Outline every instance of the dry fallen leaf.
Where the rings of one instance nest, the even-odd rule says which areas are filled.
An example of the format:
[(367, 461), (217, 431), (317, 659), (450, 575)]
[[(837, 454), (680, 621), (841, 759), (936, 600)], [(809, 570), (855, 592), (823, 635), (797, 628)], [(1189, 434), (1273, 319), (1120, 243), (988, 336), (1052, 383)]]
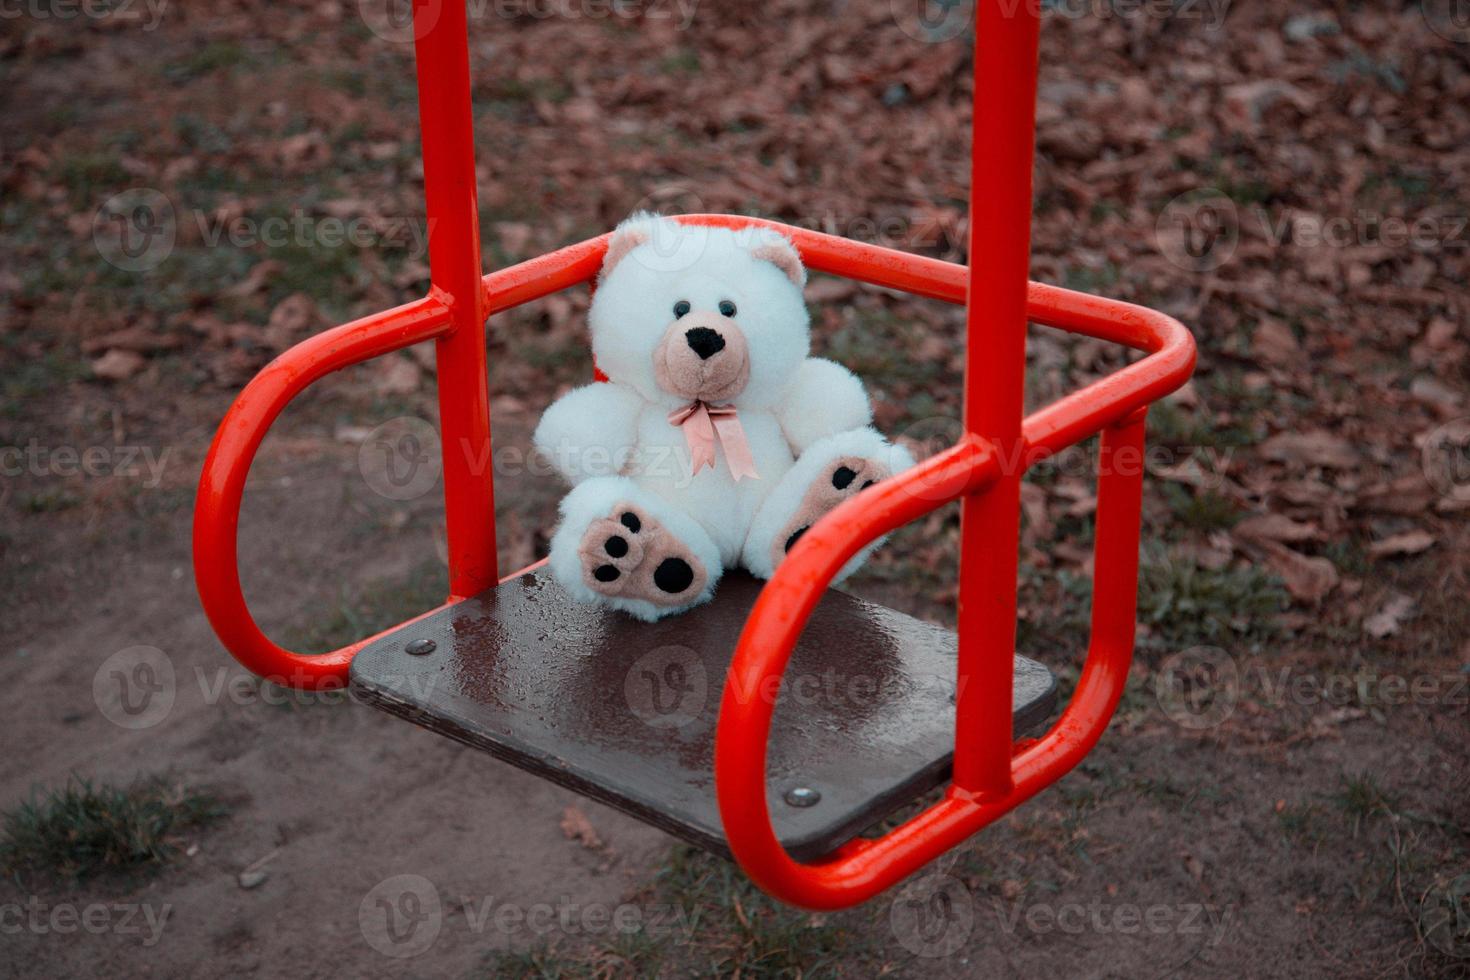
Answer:
[(285, 298), (273, 309), (263, 334), (264, 342), (274, 350), (281, 351), (291, 347), (311, 331), (318, 318), (316, 306), (310, 297), (303, 293), (295, 293)]
[(102, 379), (114, 381), (126, 380), (141, 371), (146, 362), (142, 356), (132, 350), (111, 349), (91, 364), (91, 369), (94, 376)]
[(1295, 336), (1288, 325), (1282, 321), (1273, 317), (1263, 317), (1257, 327), (1252, 340), (1251, 350), (1253, 355), (1264, 363), (1279, 367), (1292, 367), (1298, 365), (1301, 355), (1301, 350)]
[(1282, 579), (1291, 595), (1296, 599), (1307, 602), (1317, 602), (1326, 596), (1338, 582), (1339, 577), (1335, 566), (1325, 558), (1305, 556), (1275, 541), (1262, 541), (1258, 544), (1266, 550), (1269, 564)]
[(1368, 551), (1372, 557), (1388, 557), (1418, 554), (1432, 547), (1436, 541), (1435, 537), (1423, 529), (1418, 529), (1384, 538), (1370, 545)]
[(1268, 439), (1260, 445), (1260, 452), (1267, 459), (1283, 462), (1347, 469), (1358, 466), (1361, 461), (1359, 454), (1346, 439), (1321, 430), (1309, 432), (1283, 432)]
[(1364, 631), (1376, 639), (1384, 639), (1398, 632), (1402, 624), (1414, 611), (1416, 603), (1412, 597), (1399, 593), (1393, 593), (1385, 602), (1379, 611), (1364, 621)]
[(1320, 538), (1320, 529), (1314, 524), (1297, 522), (1282, 514), (1268, 513), (1252, 516), (1241, 521), (1234, 527), (1232, 532), (1237, 538), (1260, 541), (1298, 542)]
[(575, 806), (567, 806), (564, 811), (560, 823), (561, 830), (567, 839), (576, 841), (583, 847), (592, 851), (603, 848), (603, 843), (585, 814)]

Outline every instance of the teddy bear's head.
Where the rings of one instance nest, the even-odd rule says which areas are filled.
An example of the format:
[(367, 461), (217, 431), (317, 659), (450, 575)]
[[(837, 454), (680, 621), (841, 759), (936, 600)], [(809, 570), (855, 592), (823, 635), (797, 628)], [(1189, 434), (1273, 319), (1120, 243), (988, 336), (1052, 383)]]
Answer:
[(777, 232), (753, 226), (737, 229), (690, 226), (649, 214), (637, 214), (620, 224), (612, 235), (589, 314), (593, 351), (598, 367), (613, 381), (629, 385), (651, 402), (673, 409), (694, 399), (743, 408), (769, 408), (781, 398), (809, 350), (809, 322), (802, 295), (806, 273), (791, 242)]

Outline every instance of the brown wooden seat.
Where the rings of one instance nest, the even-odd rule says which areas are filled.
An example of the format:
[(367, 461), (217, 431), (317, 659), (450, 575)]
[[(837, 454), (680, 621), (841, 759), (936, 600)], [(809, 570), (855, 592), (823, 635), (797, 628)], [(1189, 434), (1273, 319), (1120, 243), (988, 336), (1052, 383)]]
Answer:
[[(543, 571), (528, 573), (387, 635), (363, 649), (351, 663), (351, 685), (360, 699), (592, 797), (716, 853), (729, 854), (716, 803), (713, 770), (714, 734), (727, 665), (762, 583), (738, 572), (725, 576), (713, 601), (687, 613), (651, 624), (575, 602)], [(957, 639), (952, 632), (841, 592), (829, 590), (812, 617), (785, 675), (769, 742), (768, 787), (777, 835), (796, 859), (820, 857), (948, 778), (952, 762)], [(1014, 730), (1018, 736), (1038, 730), (1055, 706), (1055, 684), (1048, 670), (1033, 660), (1015, 658)]]

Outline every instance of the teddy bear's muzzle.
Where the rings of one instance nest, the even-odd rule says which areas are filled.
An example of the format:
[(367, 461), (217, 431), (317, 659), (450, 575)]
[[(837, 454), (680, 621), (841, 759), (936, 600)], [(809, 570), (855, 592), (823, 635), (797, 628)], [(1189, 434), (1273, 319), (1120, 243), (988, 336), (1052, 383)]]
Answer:
[(749, 380), (749, 351), (745, 336), (733, 319), (711, 312), (700, 311), (687, 314), (671, 323), (654, 352), (653, 359), (657, 383), (664, 390), (683, 399), (704, 401), (713, 404), (726, 402), (740, 394)]

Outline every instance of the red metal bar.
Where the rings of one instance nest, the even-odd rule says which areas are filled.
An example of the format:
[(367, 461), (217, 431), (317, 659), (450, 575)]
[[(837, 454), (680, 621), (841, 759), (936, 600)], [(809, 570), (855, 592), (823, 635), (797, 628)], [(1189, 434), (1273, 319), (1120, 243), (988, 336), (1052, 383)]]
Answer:
[(989, 441), (999, 455), (999, 477), (984, 493), (969, 493), (961, 503), (961, 561), (958, 598), (958, 674), (954, 787), (978, 797), (1004, 795), (1011, 789), (1012, 696), (1018, 557), (1021, 431), (1025, 376), (1026, 306), (1039, 32), (1038, 5), (985, 0), (976, 5), (969, 239), (964, 423), (966, 431)]
[(486, 366), (485, 319), (471, 100), (466, 6), (459, 0), (414, 0), (413, 12), (432, 295), (450, 311), (451, 327), (436, 343), (450, 589), (452, 597), (469, 597), (495, 584), (497, 573), (492, 461)]
[(193, 544), (195, 578), (202, 605), (216, 633), (239, 662), (252, 672), (287, 686), (314, 689), (339, 686), (345, 681), (348, 664), (366, 640), (320, 656), (305, 656), (277, 646), (264, 635), (249, 612), (240, 583), (237, 546), (240, 507), (250, 465), (268, 429), (288, 402), (320, 377), (356, 363), (438, 337), (450, 328), (449, 311), (433, 297), (424, 299), (331, 329), (305, 340), (269, 363), (243, 390), (224, 417), (205, 460), (196, 499)]
[[(820, 862), (797, 864), (782, 848), (771, 823), (765, 783), (766, 746), (776, 700), (751, 694), (775, 689), (810, 613), (837, 570), (869, 541), (982, 485), (993, 486), (1001, 476), (1000, 460), (973, 434), (959, 445), (837, 507), (814, 525), (783, 562), (755, 604), (739, 642), (725, 684), (716, 739), (716, 786), (722, 822), (736, 860), (758, 885), (785, 902), (814, 909), (837, 909), (865, 901), (912, 873), (1066, 774), (1097, 743), (1121, 696), (1133, 650), (1144, 429), (1143, 412), (1136, 412), (1103, 431), (1100, 449), (1092, 633), (1082, 677), (1063, 715), (1042, 738), (1015, 752), (1007, 735), (1004, 756), (1012, 785), (1007, 794), (979, 797), (953, 786), (945, 798), (876, 841), (855, 840)], [(1138, 461), (1116, 466), (1118, 459)]]

